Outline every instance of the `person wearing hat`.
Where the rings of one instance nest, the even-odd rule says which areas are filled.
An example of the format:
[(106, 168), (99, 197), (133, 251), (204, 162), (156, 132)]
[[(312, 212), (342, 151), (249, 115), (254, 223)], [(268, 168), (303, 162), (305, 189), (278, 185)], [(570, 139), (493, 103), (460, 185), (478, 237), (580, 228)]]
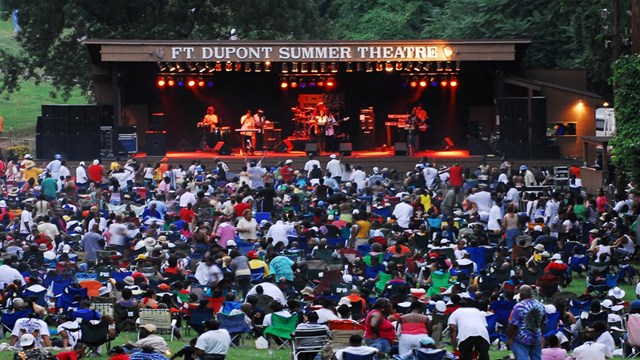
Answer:
[(22, 342), (22, 336), (26, 333), (35, 335), (35, 348), (47, 347), (51, 347), (50, 333), (48, 328), (48, 324), (33, 313), (31, 316), (18, 319), (13, 327), (9, 344), (11, 346), (15, 346), (18, 341)]
[(411, 203), (411, 198), (408, 194), (402, 198), (402, 202), (397, 204), (392, 214), (395, 217), (397, 226), (402, 230), (408, 229), (410, 224), (411, 219), (414, 213), (414, 209)]
[(264, 277), (268, 277), (270, 274), (269, 266), (263, 261), (259, 258), (258, 253), (254, 250), (252, 250), (247, 253), (247, 257), (249, 260), (249, 265), (252, 276), (252, 280), (261, 282)]
[(82, 337), (82, 333), (80, 325), (76, 320), (75, 316), (70, 312), (60, 318), (60, 323), (57, 328), (57, 332), (60, 336), (62, 340), (55, 340), (53, 345), (58, 346), (64, 348), (73, 347), (80, 342), (80, 340)]
[(341, 181), (343, 176), (343, 172), (341, 160), (337, 158), (336, 154), (331, 154), (330, 157), (329, 155), (330, 159), (328, 162), (326, 166), (326, 171), (330, 173), (334, 180), (335, 179), (339, 184)]
[(295, 169), (293, 167), (293, 160), (291, 159), (287, 159), (284, 164), (280, 170), (280, 172), (281, 180), (282, 184), (286, 184), (293, 180), (294, 178), (294, 173)]
[(126, 351), (130, 353), (134, 352), (138, 349), (148, 346), (154, 349), (154, 352), (165, 353), (170, 349), (166, 341), (163, 337), (156, 334), (157, 330), (156, 326), (152, 324), (144, 324), (140, 326), (139, 340), (133, 342), (129, 342), (124, 345)]
[(102, 184), (103, 180), (104, 179), (106, 175), (104, 167), (100, 164), (100, 161), (96, 159), (92, 163), (87, 170), (87, 174), (90, 181), (95, 183), (98, 184)]
[(226, 329), (221, 329), (219, 320), (214, 319), (210, 319), (205, 322), (205, 332), (198, 337), (195, 347), (195, 356), (205, 360), (223, 360), (226, 358), (231, 341), (230, 335)]
[(49, 353), (47, 353), (41, 350), (37, 347), (37, 340), (32, 333), (25, 333), (20, 336), (18, 344), (21, 350), (14, 355), (14, 359), (43, 360), (50, 359), (54, 356)]
[[(419, 341), (418, 346), (416, 350), (423, 354), (437, 358), (442, 354), (444, 354), (443, 359), (452, 359), (454, 358), (453, 354), (449, 353), (446, 349), (439, 348), (437, 347), (434, 339), (429, 336), (423, 336)], [(399, 358), (401, 360), (416, 360), (419, 358), (413, 350), (401, 355), (400, 353)]]
[(574, 360), (604, 360), (612, 357), (612, 353), (606, 345), (596, 342), (597, 336), (596, 332), (593, 328), (588, 328), (583, 331), (582, 336), (584, 343), (574, 349), (570, 358)]

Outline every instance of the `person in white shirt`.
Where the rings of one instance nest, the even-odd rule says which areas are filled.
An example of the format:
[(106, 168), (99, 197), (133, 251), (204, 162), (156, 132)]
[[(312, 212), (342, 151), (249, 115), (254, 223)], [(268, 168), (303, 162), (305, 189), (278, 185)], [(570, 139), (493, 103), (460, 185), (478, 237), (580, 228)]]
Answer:
[(336, 179), (336, 181), (340, 182), (342, 178), (342, 166), (341, 162), (334, 153), (329, 156), (331, 160), (327, 163), (326, 168), (326, 170), (332, 174), (331, 176)]
[(612, 354), (615, 351), (616, 347), (615, 341), (612, 336), (608, 330), (607, 324), (601, 321), (595, 321), (591, 326), (595, 332), (597, 337), (596, 342), (605, 345), (609, 350)]
[(367, 177), (365, 172), (362, 169), (361, 165), (356, 165), (355, 170), (351, 174), (349, 178), (349, 181), (351, 181), (356, 184), (357, 191), (360, 193), (363, 192), (366, 185), (366, 181)]
[(609, 348), (605, 345), (601, 343), (595, 342), (597, 336), (595, 330), (590, 328), (587, 328), (582, 335), (585, 342), (580, 346), (574, 349), (572, 355), (569, 359), (578, 360), (605, 360), (611, 358), (612, 354)]
[(305, 163), (304, 168), (305, 173), (306, 171), (307, 176), (310, 176), (310, 173), (313, 168), (313, 165), (317, 165), (319, 169), (320, 167), (321, 169), (321, 165), (319, 161), (315, 159), (312, 153), (310, 153), (309, 152), (308, 157), (309, 160)]
[(481, 221), (488, 221), (489, 213), (493, 203), (493, 201), (491, 197), (491, 193), (487, 191), (482, 190), (482, 191), (476, 189), (472, 194), (467, 197), (467, 201), (471, 202), (476, 204), (479, 216)]
[(38, 335), (36, 339), (36, 348), (51, 347), (50, 334), (47, 323), (42, 320), (37, 318), (28, 317), (26, 318), (22, 318), (17, 320), (13, 328), (11, 335), (10, 346), (14, 346), (23, 333), (32, 334), (37, 333)]
[(478, 352), (480, 360), (489, 360), (489, 346), (490, 342), (485, 315), (478, 309), (474, 307), (471, 301), (464, 299), (461, 302), (463, 307), (456, 310), (449, 316), (448, 323), (450, 332), (452, 348), (460, 351), (460, 358), (471, 358), (471, 354), (475, 351)]
[(8, 258), (0, 267), (0, 289), (4, 289), (6, 285), (13, 283), (14, 280), (19, 280), (22, 285), (24, 285), (25, 281), (23, 277), (20, 272), (16, 269), (10, 266), (12, 261)]
[(213, 258), (206, 256), (203, 262), (199, 263), (196, 269), (195, 276), (196, 280), (202, 285), (214, 285), (221, 281), (224, 276), (219, 266), (215, 264)]
[(219, 321), (215, 319), (210, 319), (205, 322), (205, 328), (206, 332), (199, 336), (196, 342), (195, 349), (195, 356), (202, 359), (215, 360), (222, 360), (226, 358), (231, 341), (230, 335), (226, 329), (221, 329)]
[(490, 209), (488, 221), (487, 225), (487, 229), (495, 234), (499, 233), (502, 229), (501, 221), (503, 215), (501, 209), (501, 200), (497, 200)]
[(186, 190), (183, 194), (180, 195), (179, 200), (179, 206), (182, 208), (186, 208), (188, 204), (191, 204), (192, 206), (196, 204), (197, 200), (194, 194), (190, 191)]
[(422, 170), (423, 176), (425, 180), (425, 184), (426, 188), (431, 188), (434, 184), (435, 180), (438, 176), (438, 170), (432, 167), (431, 164), (427, 164), (427, 166)]
[(273, 238), (273, 245), (277, 244), (278, 242), (282, 242), (286, 248), (288, 245), (288, 235), (294, 228), (293, 223), (284, 223), (283, 220), (277, 220), (275, 224), (270, 227), (266, 235), (267, 238)]
[(85, 187), (88, 185), (89, 179), (85, 168), (85, 164), (84, 162), (80, 162), (78, 167), (77, 167), (75, 171), (76, 177), (76, 185), (81, 188)]
[(273, 300), (269, 303), (269, 307), (272, 312), (268, 314), (266, 314), (263, 320), (263, 327), (271, 326), (272, 322), (272, 318), (273, 314), (286, 318), (288, 318), (292, 316), (292, 314), (285, 310), (284, 309), (282, 304), (277, 300)]
[(396, 218), (398, 226), (404, 229), (408, 229), (409, 227), (410, 221), (413, 215), (414, 210), (411, 204), (411, 200), (410, 196), (403, 196), (403, 202), (396, 205), (392, 214)]
[(349, 346), (341, 350), (338, 350), (335, 355), (337, 360), (344, 360), (344, 354), (346, 353), (355, 355), (360, 356), (364, 356), (377, 353), (378, 349), (373, 347), (367, 346), (362, 345), (363, 340), (362, 336), (356, 334), (350, 336), (349, 341)]
[(520, 171), (524, 178), (524, 183), (526, 187), (532, 187), (537, 185), (537, 182), (533, 173), (528, 169), (526, 165), (521, 165), (520, 167)]
[(30, 234), (34, 225), (32, 213), (33, 208), (31, 204), (27, 204), (21, 214), (20, 219), (20, 229), (19, 231), (21, 235), (26, 236)]

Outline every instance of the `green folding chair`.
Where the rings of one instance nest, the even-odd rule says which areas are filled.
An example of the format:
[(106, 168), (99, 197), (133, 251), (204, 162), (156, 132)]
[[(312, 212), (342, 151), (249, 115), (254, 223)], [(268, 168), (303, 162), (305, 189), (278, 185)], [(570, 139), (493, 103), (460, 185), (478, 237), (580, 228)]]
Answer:
[(290, 343), (292, 334), (295, 332), (298, 318), (295, 314), (290, 317), (284, 317), (276, 314), (272, 314), (272, 321), (271, 325), (265, 328), (263, 333), (269, 341), (269, 348), (271, 348), (271, 338), (274, 337), (281, 338), (282, 342), (278, 347), (278, 351), (284, 347), (290, 347), (289, 344)]
[(378, 294), (382, 294), (384, 290), (387, 283), (392, 280), (392, 276), (390, 273), (386, 273), (381, 271), (378, 273), (379, 279), (376, 283), (375, 287), (378, 293)]
[(450, 276), (450, 272), (441, 272), (437, 271), (431, 273), (431, 282), (432, 282), (431, 286), (427, 291), (427, 296), (432, 297), (430, 296), (436, 295), (441, 293), (441, 287), (449, 287)]

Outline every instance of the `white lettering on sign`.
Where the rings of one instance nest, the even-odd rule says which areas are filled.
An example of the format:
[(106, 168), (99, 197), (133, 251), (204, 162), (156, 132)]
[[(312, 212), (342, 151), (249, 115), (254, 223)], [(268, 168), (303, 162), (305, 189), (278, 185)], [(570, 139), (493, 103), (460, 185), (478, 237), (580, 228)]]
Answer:
[(429, 60), (439, 59), (440, 46), (219, 46), (181, 47), (170, 47), (171, 60), (178, 61), (190, 60), (243, 61), (319, 61), (326, 60), (361, 61), (388, 61), (404, 59)]

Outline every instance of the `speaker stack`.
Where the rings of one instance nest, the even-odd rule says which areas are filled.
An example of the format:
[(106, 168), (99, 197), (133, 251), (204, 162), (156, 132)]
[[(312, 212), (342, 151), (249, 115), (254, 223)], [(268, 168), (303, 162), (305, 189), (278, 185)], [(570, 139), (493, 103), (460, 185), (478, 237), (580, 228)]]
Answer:
[(164, 113), (153, 113), (149, 125), (149, 130), (146, 131), (146, 139), (147, 141), (146, 152), (148, 156), (166, 156), (166, 133), (164, 121)]
[(41, 111), (42, 115), (38, 117), (36, 127), (36, 157), (40, 159), (49, 159), (58, 154), (69, 160), (85, 160), (99, 157), (100, 147), (96, 144), (100, 144), (100, 107), (96, 105), (42, 105)]

